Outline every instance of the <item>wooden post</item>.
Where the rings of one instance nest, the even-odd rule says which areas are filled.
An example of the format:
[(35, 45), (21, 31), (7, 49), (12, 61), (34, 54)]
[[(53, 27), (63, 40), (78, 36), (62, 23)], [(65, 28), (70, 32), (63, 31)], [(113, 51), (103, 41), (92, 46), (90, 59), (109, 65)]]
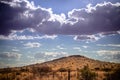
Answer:
[(70, 69), (68, 69), (68, 80), (70, 80)]
[(53, 73), (53, 80), (54, 80), (55, 74), (54, 70)]

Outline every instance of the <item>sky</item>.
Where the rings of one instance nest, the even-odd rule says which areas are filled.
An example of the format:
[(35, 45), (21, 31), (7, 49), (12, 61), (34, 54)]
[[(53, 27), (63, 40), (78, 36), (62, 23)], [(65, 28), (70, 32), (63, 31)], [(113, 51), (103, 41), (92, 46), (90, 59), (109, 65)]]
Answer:
[(119, 63), (120, 61), (120, 6), (120, 1), (118, 0), (0, 0), (0, 68), (8, 67), (15, 67), (39, 63), (51, 60), (65, 56), (74, 55), (81, 55), (97, 60)]

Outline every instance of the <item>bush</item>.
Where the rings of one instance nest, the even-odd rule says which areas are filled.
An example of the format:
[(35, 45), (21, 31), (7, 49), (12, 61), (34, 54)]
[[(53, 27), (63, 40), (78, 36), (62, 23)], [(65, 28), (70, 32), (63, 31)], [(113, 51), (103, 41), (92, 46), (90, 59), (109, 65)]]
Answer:
[(99, 71), (100, 69), (101, 68), (98, 67), (94, 68), (96, 71)]
[(115, 69), (112, 73), (107, 73), (105, 74), (106, 78), (103, 80), (120, 80), (120, 68)]
[(68, 70), (64, 68), (60, 68), (58, 71), (62, 72), (66, 72)]
[(88, 66), (89, 65), (85, 66), (83, 67), (85, 68), (81, 69), (81, 76), (83, 80), (95, 80), (97, 76), (97, 74), (96, 73), (91, 71)]
[(103, 68), (102, 71), (109, 72), (113, 69), (110, 68)]
[(52, 68), (48, 66), (43, 66), (39, 67), (34, 67), (32, 72), (35, 74), (38, 73), (36, 74), (44, 75), (49, 74), (47, 73), (52, 72)]
[(52, 71), (52, 68), (48, 66), (42, 66), (44, 67), (39, 67), (38, 70), (39, 72), (43, 72), (47, 73)]

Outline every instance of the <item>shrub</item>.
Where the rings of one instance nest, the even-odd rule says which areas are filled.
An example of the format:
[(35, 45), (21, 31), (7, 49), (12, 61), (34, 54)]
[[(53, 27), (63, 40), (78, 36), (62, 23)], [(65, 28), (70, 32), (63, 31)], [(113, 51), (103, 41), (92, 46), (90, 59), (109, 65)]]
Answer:
[(96, 71), (99, 71), (100, 69), (101, 68), (98, 67), (94, 68)]
[(105, 75), (107, 77), (103, 80), (120, 80), (120, 68), (115, 69), (113, 72), (110, 73), (106, 73)]
[(82, 79), (85, 80), (95, 80), (97, 76), (97, 74), (96, 73), (91, 71), (88, 66), (89, 65), (85, 66), (84, 67), (84, 68), (80, 70)]
[(40, 67), (36, 67), (36, 69), (34, 73), (36, 73), (36, 72), (40, 74), (41, 75), (45, 75), (50, 72), (52, 72), (52, 68), (48, 66), (42, 66)]
[(38, 70), (39, 72), (43, 72), (47, 73), (52, 71), (52, 68), (48, 66), (42, 66), (44, 67), (39, 67)]
[(108, 72), (112, 70), (111, 68), (103, 68), (102, 71)]
[(62, 72), (66, 72), (68, 70), (64, 68), (60, 68), (58, 71)]

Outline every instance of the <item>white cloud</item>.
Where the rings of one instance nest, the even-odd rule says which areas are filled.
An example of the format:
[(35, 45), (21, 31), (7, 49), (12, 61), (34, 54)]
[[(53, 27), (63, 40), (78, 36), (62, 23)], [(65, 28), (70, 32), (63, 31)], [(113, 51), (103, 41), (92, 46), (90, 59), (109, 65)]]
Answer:
[(35, 58), (50, 58), (63, 56), (67, 56), (69, 54), (66, 52), (45, 52), (43, 53), (37, 53), (35, 54)]
[(114, 62), (112, 61), (119, 62), (120, 60), (120, 51), (118, 50), (119, 51), (115, 50), (100, 50), (96, 52), (98, 53), (97, 54), (102, 57), (102, 58), (106, 60), (110, 61)]
[[(92, 41), (96, 41), (100, 39), (102, 37), (108, 34), (113, 34), (113, 33), (110, 32), (115, 32), (114, 34), (118, 34), (120, 31), (118, 31), (119, 29), (119, 19), (120, 19), (118, 15), (119, 15), (119, 10), (120, 3), (116, 3), (114, 4), (110, 2), (106, 2), (97, 4), (94, 6), (91, 5), (93, 4), (89, 4), (85, 7), (87, 8), (78, 9), (74, 9), (71, 11), (69, 11), (67, 17), (64, 13), (58, 14), (54, 14), (51, 8), (48, 9), (37, 6), (34, 5), (34, 2), (30, 2), (27, 0), (16, 0), (6, 1), (2, 0), (1, 3), (5, 4), (3, 5), (8, 5), (7, 9), (8, 8), (9, 8), (8, 13), (11, 13), (11, 16), (9, 20), (8, 21), (7, 16), (9, 19), (9, 15), (8, 15), (1, 16), (1, 19), (3, 19), (2, 28), (3, 30), (0, 31), (0, 39), (5, 40), (24, 40), (43, 39), (55, 39), (59, 34), (66, 35), (75, 35), (74, 40), (86, 40), (87, 42)], [(30, 35), (24, 34), (20, 35), (11, 33), (13, 29), (15, 31), (26, 30), (27, 30), (33, 33), (36, 32), (42, 34), (46, 34), (42, 36), (38, 35)], [(10, 19), (10, 24), (16, 25), (16, 26), (11, 26), (6, 24), (7, 21), (8, 23)], [(99, 34), (100, 32), (101, 34), (99, 37), (93, 34)], [(16, 24), (16, 22), (20, 23), (17, 25)], [(16, 10), (19, 8), (21, 10)], [(4, 11), (0, 13), (5, 13)], [(4, 36), (4, 35), (8, 35), (9, 36)], [(103, 17), (103, 15), (105, 16), (107, 17)], [(98, 15), (100, 16), (95, 16)], [(6, 17), (5, 19), (4, 16)], [(6, 29), (7, 27), (7, 31)], [(6, 12), (7, 14), (7, 11)], [(114, 16), (111, 16), (112, 15)]]
[(74, 50), (82, 51), (80, 47), (73, 47)]
[(43, 52), (37, 53), (34, 55), (34, 59), (40, 60), (44, 59), (46, 61), (52, 60), (57, 58), (64, 57), (70, 55), (66, 52), (59, 52), (53, 51), (55, 52)]
[(58, 57), (59, 56), (67, 56), (69, 54), (65, 52), (45, 52), (45, 55), (48, 56)]
[[(46, 61), (45, 59), (31, 59), (29, 63), (27, 63), (27, 64), (31, 64), (42, 63)], [(26, 65), (26, 64), (25, 64), (25, 65)]]
[(39, 37), (42, 39), (50, 39), (54, 40), (57, 36), (58, 35), (46, 35)]
[(65, 49), (65, 48), (59, 45), (56, 47), (59, 49)]
[(110, 47), (120, 47), (120, 44), (97, 44), (97, 46), (101, 46)]
[(34, 59), (34, 56), (29, 56), (28, 54), (27, 58)]
[(88, 46), (81, 46), (84, 48), (88, 48)]
[(97, 52), (99, 56), (108, 55), (113, 55), (120, 54), (120, 51), (110, 50), (99, 50), (101, 51), (97, 51)]
[[(41, 34), (54, 35), (54, 34), (59, 35), (57, 34), (74, 35), (92, 35), (100, 33), (115, 31), (116, 33), (119, 29), (120, 30), (119, 26), (120, 26), (119, 22), (120, 20), (119, 13), (119, 9), (120, 3), (116, 3), (106, 2), (97, 4), (94, 6), (93, 7), (90, 3), (86, 8), (78, 9), (74, 9), (71, 11), (69, 11), (67, 16), (64, 14), (54, 14), (51, 8), (47, 9), (39, 6), (36, 7), (33, 2), (29, 2), (28, 0), (6, 1), (3, 0), (0, 2), (4, 4), (2, 5), (9, 9), (8, 11), (4, 10), (1, 13), (5, 15), (0, 17), (3, 21), (0, 32), (1, 35), (9, 35), (11, 30), (21, 30), (29, 28), (33, 28), (36, 31)], [(89, 36), (87, 37), (97, 40), (99, 39), (94, 37), (96, 36)], [(11, 17), (9, 19), (9, 15), (3, 13), (10, 13)], [(16, 22), (20, 24), (16, 25)], [(4, 38), (4, 36), (0, 36), (3, 38)], [(31, 38), (31, 36), (27, 37), (30, 38)], [(102, 16), (104, 15), (105, 17)], [(5, 23), (8, 22), (10, 23)], [(8, 25), (11, 24), (13, 25)], [(7, 27), (7, 31), (6, 29)], [(24, 36), (23, 38), (25, 38)], [(17, 10), (18, 9), (20, 10)], [(14, 25), (16, 26), (13, 26)]]
[[(7, 36), (1, 35), (0, 36), (0, 40), (28, 40), (41, 39), (50, 39), (55, 40), (53, 39), (57, 38), (57, 35), (43, 35), (41, 36), (37, 34), (33, 35), (25, 35), (23, 30), (19, 31), (12, 31), (14, 32)], [(29, 29), (31, 33), (32, 32), (33, 34), (34, 30), (33, 29)], [(17, 35), (18, 33), (22, 35)]]
[(1, 54), (0, 53), (0, 58), (4, 58), (11, 59), (17, 59), (21, 58), (22, 54), (21, 54), (14, 52), (5, 52)]
[(101, 38), (96, 35), (76, 35), (73, 39), (77, 41), (84, 41), (91, 42), (96, 41), (100, 39)]
[(75, 49), (79, 50), (81, 48), (79, 47), (75, 47), (72, 49)]
[(25, 44), (23, 44), (23, 45), (28, 48), (33, 48), (40, 47), (42, 45), (40, 43), (36, 42), (29, 42)]
[(66, 20), (66, 18), (65, 14), (62, 13), (61, 15), (53, 14), (51, 14), (51, 18), (47, 21), (54, 21), (52, 22), (59, 21), (62, 26), (63, 22), (64, 24)]
[(18, 52), (19, 50), (15, 48), (13, 48), (12, 51), (14, 52)]

